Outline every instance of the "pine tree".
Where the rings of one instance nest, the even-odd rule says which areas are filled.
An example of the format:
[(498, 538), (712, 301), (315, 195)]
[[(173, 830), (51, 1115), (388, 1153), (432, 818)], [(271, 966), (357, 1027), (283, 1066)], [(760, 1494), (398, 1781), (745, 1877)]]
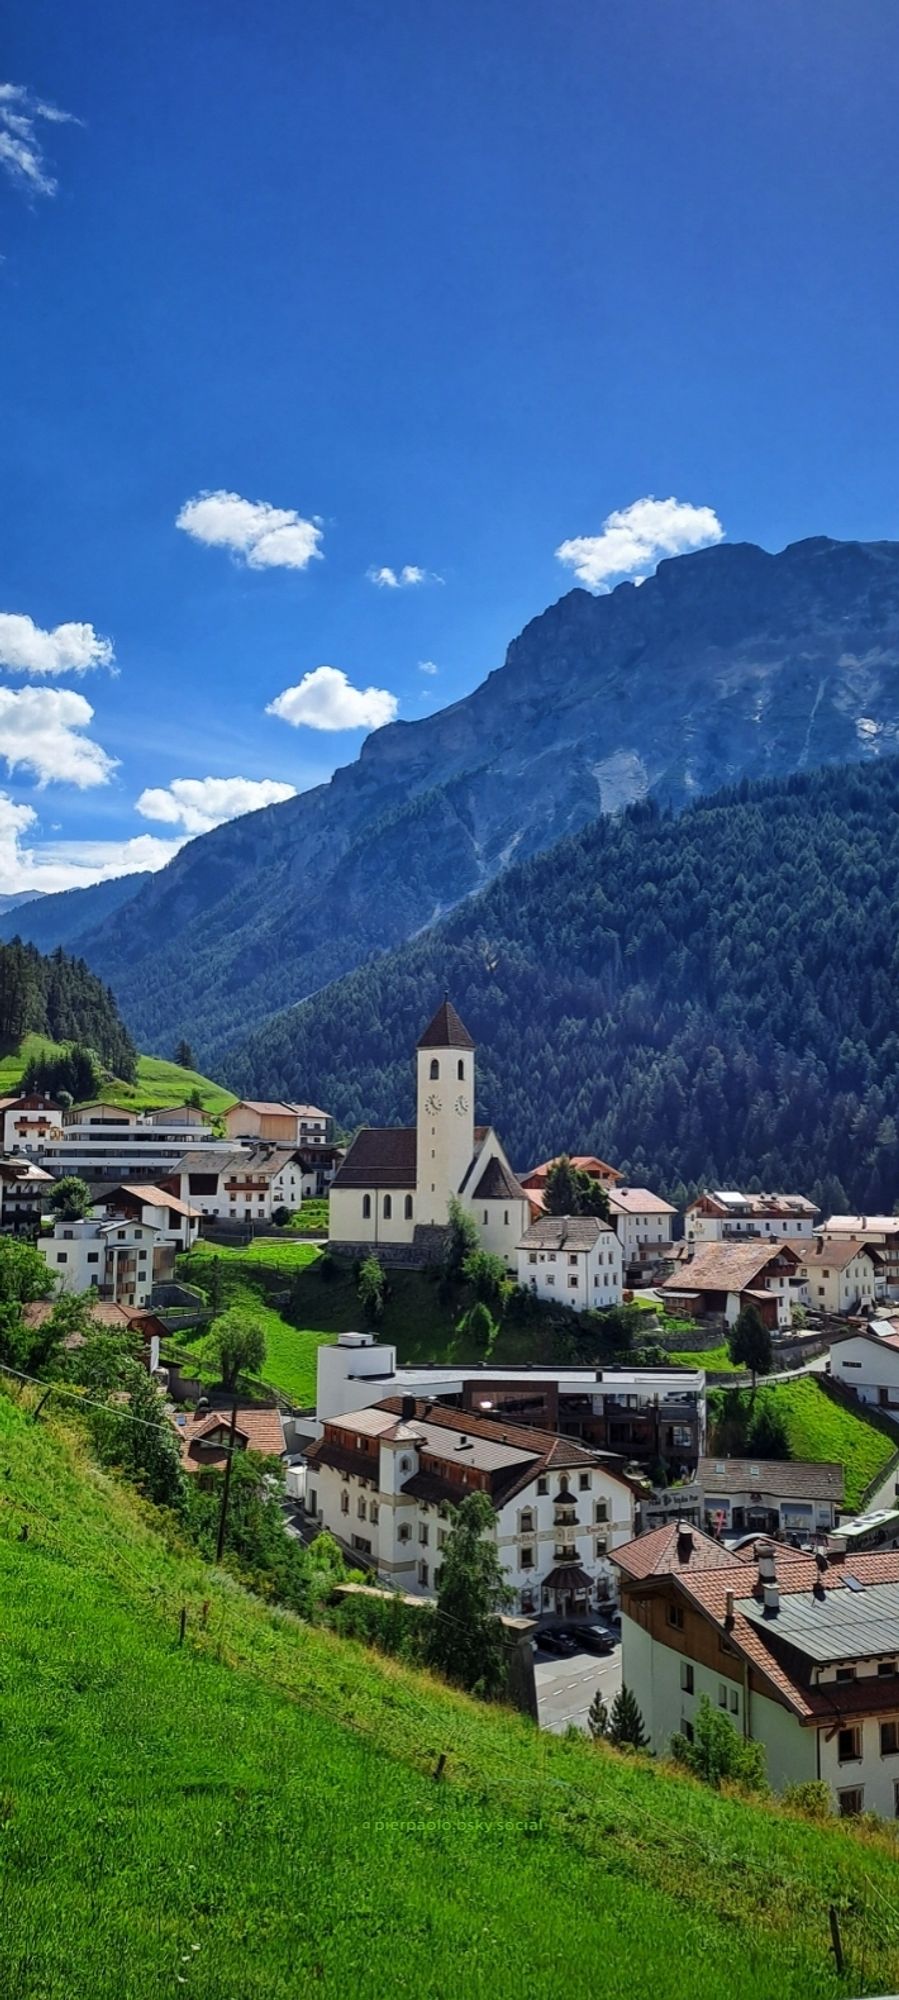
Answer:
[(429, 1625), (426, 1647), (427, 1662), (457, 1684), (488, 1699), (501, 1693), (505, 1685), (504, 1635), (497, 1615), (511, 1600), (512, 1594), (506, 1585), (494, 1538), (495, 1514), (487, 1493), (476, 1491), (467, 1495), (457, 1508), (442, 1555), (436, 1611)]
[(599, 1689), (595, 1694), (588, 1713), (588, 1729), (593, 1740), (597, 1741), (606, 1737), (608, 1733), (609, 1723), (609, 1711)]
[(174, 1051), (174, 1061), (177, 1066), (187, 1070), (193, 1070), (195, 1066), (193, 1053), (190, 1043), (185, 1039), (180, 1039), (177, 1044)]
[(648, 1738), (645, 1732), (642, 1714), (633, 1692), (623, 1684), (612, 1704), (608, 1725), (608, 1740), (617, 1747), (627, 1744), (638, 1750), (648, 1746)]

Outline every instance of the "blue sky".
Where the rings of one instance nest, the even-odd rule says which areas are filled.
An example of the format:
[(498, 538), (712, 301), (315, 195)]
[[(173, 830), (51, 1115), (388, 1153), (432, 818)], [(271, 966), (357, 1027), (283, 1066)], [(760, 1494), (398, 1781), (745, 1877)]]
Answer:
[[(188, 832), (261, 797), (260, 783), (304, 789), (356, 755), (368, 720), (413, 719), (465, 693), (497, 665), (520, 626), (583, 575), (595, 589), (652, 566), (656, 552), (724, 533), (775, 548), (804, 535), (899, 536), (899, 259), (897, 253), (899, 9), (879, 0), (572, 0), (563, 8), (538, 0), (274, 0), (262, 11), (237, 0), (6, 0), (4, 66), (18, 94), (0, 95), (0, 443), (4, 502), (0, 557), (0, 753), (0, 886), (53, 888), (161, 857)], [(628, 511), (651, 495), (686, 509)], [(625, 523), (598, 543), (604, 520), (623, 511)]]

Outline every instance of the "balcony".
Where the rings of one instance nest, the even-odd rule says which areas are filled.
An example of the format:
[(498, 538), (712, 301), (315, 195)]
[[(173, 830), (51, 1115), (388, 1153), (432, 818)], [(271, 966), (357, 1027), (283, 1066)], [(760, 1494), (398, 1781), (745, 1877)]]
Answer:
[(572, 1496), (564, 1499), (557, 1499), (554, 1504), (553, 1523), (554, 1527), (568, 1527), (577, 1525), (579, 1519), (576, 1502)]

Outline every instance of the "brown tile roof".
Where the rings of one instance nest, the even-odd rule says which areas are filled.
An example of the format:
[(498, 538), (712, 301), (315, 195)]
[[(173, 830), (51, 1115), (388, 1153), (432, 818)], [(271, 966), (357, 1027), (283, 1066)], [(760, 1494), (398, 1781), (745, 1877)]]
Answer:
[(677, 1212), (676, 1208), (648, 1189), (639, 1187), (619, 1187), (608, 1190), (609, 1203), (611, 1211), (632, 1214), (660, 1214), (673, 1215)]
[(199, 1218), (202, 1212), (157, 1185), (148, 1183), (130, 1184), (120, 1183), (109, 1190), (110, 1196), (120, 1191), (150, 1206), (165, 1207), (188, 1218)]
[(593, 1582), (580, 1565), (575, 1563), (557, 1565), (542, 1581), (542, 1589), (592, 1590)]
[(785, 1242), (754, 1242), (744, 1244), (717, 1242), (699, 1247), (692, 1259), (682, 1265), (679, 1274), (664, 1281), (659, 1290), (707, 1292), (741, 1293), (753, 1285), (775, 1258), (786, 1254), (795, 1266), (801, 1261), (796, 1247)]
[[(718, 1542), (694, 1527), (673, 1522), (643, 1535), (615, 1550), (613, 1559), (627, 1577), (635, 1581), (670, 1573), (685, 1574), (701, 1570), (731, 1568), (738, 1559)], [(745, 1591), (745, 1567), (741, 1583)]]
[(447, 996), (441, 1004), (418, 1040), (417, 1048), (453, 1048), (473, 1051), (476, 1045)]
[(492, 1156), (471, 1196), (472, 1201), (496, 1199), (500, 1200), (527, 1200), (526, 1192), (507, 1166), (496, 1156)]
[(533, 1220), (520, 1240), (519, 1248), (577, 1252), (591, 1251), (601, 1237), (612, 1238), (616, 1235), (610, 1225), (593, 1216), (550, 1216), (542, 1215)]
[[(587, 1172), (593, 1177), (608, 1180), (620, 1181), (623, 1177), (619, 1171), (594, 1156), (568, 1155), (571, 1165), (576, 1169)], [(551, 1169), (565, 1156), (558, 1155), (535, 1166), (523, 1178), (523, 1185), (541, 1187), (545, 1182)]]
[[(230, 1407), (186, 1416), (180, 1414), (174, 1419), (185, 1469), (195, 1472), (203, 1466), (224, 1466), (227, 1458), (227, 1436), (231, 1416)], [(285, 1452), (283, 1425), (278, 1408), (248, 1406), (238, 1409), (236, 1435), (238, 1448), (280, 1458)]]
[(862, 1251), (867, 1251), (874, 1262), (879, 1264), (883, 1261), (882, 1252), (877, 1246), (866, 1238), (839, 1235), (829, 1238), (817, 1236), (809, 1240), (794, 1241), (791, 1247), (795, 1250), (805, 1265), (842, 1270)]
[(837, 1506), (842, 1504), (844, 1488), (843, 1466), (834, 1462), (771, 1461), (747, 1459), (725, 1459), (710, 1456), (699, 1459), (696, 1477), (705, 1494), (759, 1491), (780, 1498), (812, 1498), (832, 1500)]
[(332, 1190), (358, 1188), (415, 1189), (417, 1176), (417, 1136), (415, 1127), (402, 1128), (364, 1128), (358, 1133), (332, 1183)]
[[(489, 1418), (478, 1412), (462, 1411), (438, 1402), (416, 1399), (414, 1421), (506, 1445), (533, 1456), (518, 1484), (525, 1484), (542, 1469), (562, 1470), (591, 1467), (602, 1470), (621, 1485), (635, 1492), (645, 1491), (645, 1480), (627, 1475), (626, 1460), (619, 1454), (590, 1449), (556, 1432), (507, 1421), (501, 1417)], [(401, 1412), (404, 1398), (387, 1396), (377, 1407), (382, 1410)], [(341, 1418), (333, 1421), (347, 1424), (351, 1420)]]

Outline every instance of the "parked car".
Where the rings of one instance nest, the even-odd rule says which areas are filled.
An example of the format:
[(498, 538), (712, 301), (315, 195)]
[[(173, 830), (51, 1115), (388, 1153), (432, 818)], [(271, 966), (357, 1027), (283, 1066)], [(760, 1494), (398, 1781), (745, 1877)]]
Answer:
[(616, 1638), (598, 1625), (579, 1626), (572, 1634), (581, 1649), (599, 1656), (609, 1656), (614, 1652)]
[(579, 1648), (570, 1633), (563, 1628), (557, 1627), (551, 1627), (543, 1630), (538, 1637), (538, 1644), (544, 1650), (562, 1657), (573, 1657)]

